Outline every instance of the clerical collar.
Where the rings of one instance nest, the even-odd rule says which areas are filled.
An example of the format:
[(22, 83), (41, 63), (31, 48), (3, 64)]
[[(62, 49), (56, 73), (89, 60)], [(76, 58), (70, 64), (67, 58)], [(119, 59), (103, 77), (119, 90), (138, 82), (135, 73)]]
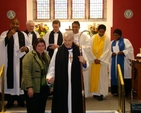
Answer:
[(53, 30), (54, 34), (58, 34), (59, 32), (60, 31), (56, 32), (54, 32)]
[(73, 49), (72, 48), (71, 46), (70, 48), (66, 48), (69, 50)]
[(78, 31), (78, 33), (74, 33), (75, 36), (80, 34), (79, 33)]
[(102, 36), (101, 37), (98, 33), (98, 37), (101, 38), (105, 35), (105, 34)]
[(32, 32), (28, 32), (28, 30), (23, 31), (27, 34), (33, 34), (33, 30)]

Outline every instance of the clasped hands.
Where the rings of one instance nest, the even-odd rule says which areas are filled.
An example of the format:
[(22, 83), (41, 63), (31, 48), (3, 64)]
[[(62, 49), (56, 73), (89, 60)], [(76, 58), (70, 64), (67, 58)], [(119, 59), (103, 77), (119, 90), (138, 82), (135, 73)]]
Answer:
[(22, 52), (24, 52), (28, 51), (28, 48), (24, 46), (20, 48), (21, 53)]
[(54, 82), (54, 77), (49, 77), (51, 78), (46, 78), (46, 80), (49, 84), (53, 84)]
[(100, 60), (98, 59), (94, 59), (94, 63), (96, 64), (100, 64)]
[(119, 51), (118, 53), (112, 52), (112, 56), (120, 55), (124, 54), (123, 51)]
[[(30, 98), (32, 98), (34, 94), (33, 88), (28, 88), (28, 92), (27, 93)], [(54, 77), (49, 77), (51, 78), (46, 78), (46, 80), (49, 84), (53, 84), (54, 82)], [(53, 90), (52, 88), (51, 91)]]

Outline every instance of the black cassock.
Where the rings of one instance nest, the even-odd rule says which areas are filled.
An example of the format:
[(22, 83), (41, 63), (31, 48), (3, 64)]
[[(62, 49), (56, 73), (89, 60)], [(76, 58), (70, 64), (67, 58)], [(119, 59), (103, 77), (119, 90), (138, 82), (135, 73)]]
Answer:
[[(67, 48), (63, 45), (58, 49), (58, 50), (56, 54), (55, 67), (55, 74), (54, 89), (53, 96), (52, 109), (52, 113), (68, 113), (68, 55), (69, 53)], [(73, 45), (72, 47), (73, 51), (73, 59), (71, 71), (71, 91), (72, 95), (71, 99), (72, 103), (72, 113), (82, 113), (82, 93), (81, 82), (81, 78), (80, 63), (78, 57), (80, 54), (79, 47), (74, 44)]]
[[(63, 40), (63, 36), (61, 32), (60, 31), (56, 33), (58, 33), (58, 36), (57, 45), (60, 45), (58, 46), (62, 45)], [(54, 43), (54, 33), (56, 32), (52, 31), (51, 30), (49, 37), (49, 44), (55, 44)], [(53, 49), (50, 49), (50, 45), (47, 47), (47, 50), (49, 54), (50, 58), (52, 58), (54, 51)]]

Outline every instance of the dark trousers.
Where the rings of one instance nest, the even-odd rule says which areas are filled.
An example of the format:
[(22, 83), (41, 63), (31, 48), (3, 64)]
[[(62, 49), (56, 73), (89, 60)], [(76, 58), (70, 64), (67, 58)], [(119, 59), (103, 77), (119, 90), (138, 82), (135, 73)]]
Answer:
[(47, 86), (41, 86), (40, 91), (40, 93), (34, 93), (33, 97), (31, 98), (29, 97), (27, 93), (29, 92), (25, 91), (24, 90), (26, 101), (27, 113), (45, 113), (45, 109), (47, 100), (49, 93), (49, 87)]
[(5, 94), (6, 99), (9, 105), (13, 105), (15, 100), (17, 100), (17, 101), (19, 105), (23, 105), (25, 100), (24, 94), (22, 95), (15, 95)]
[[(124, 79), (125, 87), (125, 96), (128, 96), (131, 92), (131, 79)], [(111, 93), (113, 94), (118, 93), (118, 85), (111, 85)]]

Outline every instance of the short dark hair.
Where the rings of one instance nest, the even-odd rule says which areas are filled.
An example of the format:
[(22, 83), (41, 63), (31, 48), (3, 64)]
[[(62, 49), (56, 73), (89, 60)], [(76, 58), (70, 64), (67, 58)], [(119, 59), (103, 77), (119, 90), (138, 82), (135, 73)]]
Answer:
[(74, 25), (72, 24), (77, 24), (80, 28), (80, 24), (79, 21), (75, 21), (71, 24)]
[(115, 33), (119, 34), (118, 35), (122, 36), (122, 31), (120, 29), (116, 29), (112, 32)]
[(34, 41), (33, 45), (33, 49), (36, 50), (36, 45), (37, 47), (38, 43), (44, 43), (45, 44), (45, 48), (46, 48), (46, 44), (44, 39), (42, 38), (38, 38)]
[(18, 18), (14, 17), (16, 18), (11, 19), (10, 22), (11, 23), (14, 21), (18, 21), (19, 22)]
[(59, 20), (57, 19), (56, 19), (52, 22), (52, 26), (54, 24), (59, 24), (60, 27), (61, 25), (61, 24)]
[(103, 29), (106, 31), (106, 26), (104, 24), (100, 24), (98, 27), (98, 30)]

